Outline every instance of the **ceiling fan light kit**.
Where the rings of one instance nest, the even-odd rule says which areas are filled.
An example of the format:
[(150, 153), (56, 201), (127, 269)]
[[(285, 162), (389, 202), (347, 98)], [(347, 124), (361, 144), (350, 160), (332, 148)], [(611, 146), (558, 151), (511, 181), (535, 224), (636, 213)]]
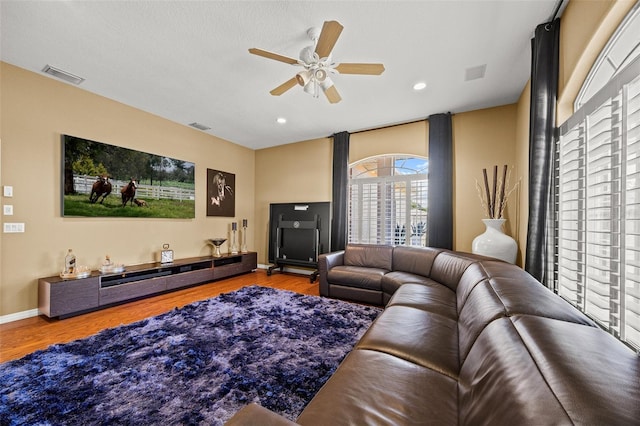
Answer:
[(305, 69), (298, 73), (291, 79), (270, 91), (272, 96), (280, 96), (297, 84), (303, 87), (304, 92), (318, 98), (320, 90), (324, 93), (330, 103), (340, 102), (341, 98), (329, 74), (335, 74), (381, 75), (384, 70), (384, 64), (354, 63), (343, 63), (337, 64), (333, 62), (330, 55), (343, 29), (342, 25), (336, 21), (325, 21), (319, 34), (316, 28), (311, 28), (306, 32), (315, 45), (304, 47), (300, 53), (298, 60), (271, 52), (256, 48), (249, 49), (249, 53), (296, 66), (301, 66)]

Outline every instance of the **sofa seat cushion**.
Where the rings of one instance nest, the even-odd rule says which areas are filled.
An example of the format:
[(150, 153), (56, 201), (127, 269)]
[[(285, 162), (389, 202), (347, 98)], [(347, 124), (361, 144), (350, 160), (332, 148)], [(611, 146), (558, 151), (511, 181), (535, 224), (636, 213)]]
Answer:
[(327, 276), (328, 283), (336, 283), (341, 285), (381, 291), (381, 279), (389, 270), (369, 267), (340, 265), (342, 266), (337, 266), (328, 271)]
[[(387, 307), (394, 306), (408, 306), (442, 315), (453, 320), (457, 320), (456, 294), (447, 287), (433, 282), (422, 284), (415, 284), (411, 283), (402, 285), (394, 294), (388, 302)], [(383, 278), (383, 289), (385, 282), (386, 274)]]
[(441, 373), (453, 378), (457, 378), (459, 370), (457, 322), (453, 319), (416, 308), (405, 306), (390, 306), (380, 315), (363, 336), (356, 346), (357, 349), (367, 349), (387, 353)]
[(458, 424), (457, 406), (457, 383), (454, 379), (418, 365), (385, 353), (367, 350), (353, 350), (345, 359), (336, 372), (325, 384), (297, 419), (298, 423), (304, 426), (319, 425), (412, 425), (425, 424), (454, 425)]
[(385, 275), (382, 280), (382, 289), (386, 294), (393, 295), (399, 287), (406, 283), (429, 284), (429, 283), (433, 284), (437, 282), (427, 277), (409, 272), (397, 271), (392, 271)]

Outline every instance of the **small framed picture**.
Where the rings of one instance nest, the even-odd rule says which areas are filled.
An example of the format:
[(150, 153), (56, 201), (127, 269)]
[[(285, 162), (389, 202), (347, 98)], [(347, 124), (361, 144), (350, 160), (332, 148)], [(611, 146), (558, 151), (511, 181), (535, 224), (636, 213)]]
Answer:
[(207, 169), (207, 216), (235, 217), (235, 174), (212, 169)]

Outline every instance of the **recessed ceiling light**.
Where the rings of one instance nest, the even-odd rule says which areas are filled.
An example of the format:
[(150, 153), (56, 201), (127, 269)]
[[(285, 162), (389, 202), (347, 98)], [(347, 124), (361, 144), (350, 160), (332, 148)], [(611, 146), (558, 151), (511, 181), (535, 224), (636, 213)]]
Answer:
[(282, 117), (280, 117), (276, 119), (277, 123), (281, 124), (285, 124), (287, 122), (286, 118)]
[(425, 89), (427, 85), (426, 84), (425, 82), (417, 82), (419, 83), (414, 84), (413, 89), (417, 91), (419, 91)]

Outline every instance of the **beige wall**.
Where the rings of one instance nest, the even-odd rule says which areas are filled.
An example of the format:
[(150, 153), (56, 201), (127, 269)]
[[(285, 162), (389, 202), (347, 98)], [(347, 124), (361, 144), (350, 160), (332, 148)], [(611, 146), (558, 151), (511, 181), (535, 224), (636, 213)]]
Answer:
[(256, 241), (259, 263), (267, 264), (268, 256), (269, 209), (270, 203), (307, 202), (322, 202), (331, 201), (332, 195), (331, 187), (332, 173), (332, 139), (328, 138), (314, 140), (284, 145), (265, 149), (257, 150), (255, 154), (255, 191)]
[[(493, 175), (493, 166), (497, 164), (500, 174), (504, 165), (514, 168), (515, 158), (516, 117), (517, 111), (515, 104), (499, 107), (457, 114), (453, 115), (454, 169), (454, 249), (470, 252), (474, 238), (485, 231), (485, 227), (481, 220), (485, 217), (475, 185), (476, 179), (481, 185), (483, 181), (482, 169), (486, 167), (490, 180)], [(517, 210), (517, 201), (510, 198), (505, 214), (506, 219), (505, 232), (515, 237)], [(515, 183), (520, 177), (517, 171), (512, 171), (511, 182)]]
[(421, 120), (421, 121), (362, 132), (354, 133), (350, 135), (349, 164), (374, 156), (393, 154), (406, 154), (428, 157), (428, 120)]
[[(515, 161), (516, 105), (500, 107), (453, 115), (454, 154), (455, 158), (454, 238), (455, 249), (470, 251), (473, 238), (485, 230), (481, 221), (483, 214), (475, 188), (475, 179), (481, 177), (482, 168), (506, 164), (513, 166)], [(331, 201), (331, 162), (332, 144), (331, 139), (322, 139), (260, 150), (256, 152), (256, 215), (260, 226), (256, 240), (257, 245), (264, 254), (258, 261), (266, 263), (266, 255), (268, 231), (268, 211), (270, 202)], [(375, 155), (394, 154), (407, 154), (428, 157), (428, 122), (420, 121), (412, 123), (352, 134), (350, 138), (350, 164)]]
[[(23, 222), (27, 225), (25, 234), (1, 234), (0, 316), (37, 308), (37, 278), (56, 275), (61, 270), (66, 249), (73, 248), (80, 264), (97, 268), (106, 253), (115, 261), (130, 264), (154, 261), (163, 243), (169, 243), (178, 258), (211, 254), (211, 247), (205, 242), (208, 238), (227, 235), (231, 218), (206, 217), (206, 168), (218, 169), (236, 174), (236, 219), (247, 218), (250, 224), (255, 222), (254, 210), (254, 151), (90, 93), (73, 86), (3, 63), (1, 67), (1, 184), (14, 186), (14, 198), (1, 198), (3, 204), (11, 203), (14, 207), (14, 216), (3, 216), (2, 221)], [(88, 218), (69, 218), (60, 216), (61, 166), (60, 134), (67, 134), (193, 162), (196, 168), (196, 218), (187, 220), (164, 219)], [(249, 227), (249, 248), (253, 249), (255, 227)]]
[[(256, 241), (259, 254), (258, 263), (268, 263), (269, 203), (304, 202), (315, 202), (332, 201), (332, 159), (333, 145), (332, 138), (324, 138), (257, 150), (255, 158), (256, 164), (256, 192), (255, 205), (257, 222)], [(357, 133), (350, 135), (350, 163), (372, 156), (389, 153), (400, 153), (426, 156), (426, 134), (427, 124), (422, 121), (413, 123)]]

